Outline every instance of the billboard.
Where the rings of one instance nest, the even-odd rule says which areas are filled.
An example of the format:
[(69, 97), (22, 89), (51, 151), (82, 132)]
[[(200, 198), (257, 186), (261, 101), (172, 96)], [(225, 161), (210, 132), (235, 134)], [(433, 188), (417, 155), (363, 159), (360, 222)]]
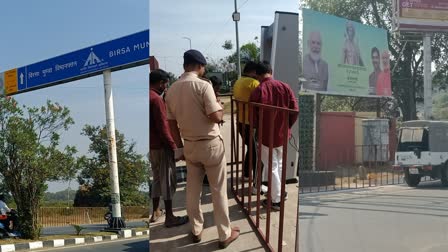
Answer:
[(304, 82), (302, 89), (320, 93), (350, 96), (391, 96), (391, 80), (387, 32), (383, 29), (368, 26), (345, 19), (303, 8), (303, 56), (302, 61)]
[(444, 0), (393, 0), (395, 28), (401, 31), (441, 31), (448, 32), (448, 1)]
[(4, 84), (4, 94), (9, 95), (25, 92), (49, 86), (68, 82), (100, 74), (107, 69), (114, 71), (124, 69), (141, 65), (148, 64), (149, 54), (149, 30), (145, 30), (140, 32), (92, 46), (52, 58), (32, 64), (6, 71), (1, 74)]

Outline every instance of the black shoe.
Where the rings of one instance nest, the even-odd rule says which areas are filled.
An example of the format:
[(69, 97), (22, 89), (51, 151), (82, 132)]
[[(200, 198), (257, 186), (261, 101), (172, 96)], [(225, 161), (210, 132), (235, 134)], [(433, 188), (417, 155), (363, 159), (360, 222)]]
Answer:
[[(289, 193), (285, 192), (284, 200), (287, 200), (288, 198), (288, 194)], [(266, 197), (269, 195), (265, 194), (265, 198)], [(263, 194), (262, 193), (262, 195), (263, 195)]]
[(202, 232), (198, 235), (193, 235), (195, 234), (191, 233), (192, 238), (192, 242), (195, 243), (199, 243), (201, 241), (202, 237)]
[[(271, 205), (271, 209), (275, 211), (280, 211), (280, 203), (281, 202), (277, 203), (272, 202)], [(268, 200), (266, 199), (262, 201), (263, 206), (266, 207), (268, 206)]]
[[(267, 192), (268, 188), (266, 186), (262, 185), (260, 191), (260, 195), (267, 195)], [(252, 195), (257, 195), (257, 189), (254, 185), (252, 188)]]

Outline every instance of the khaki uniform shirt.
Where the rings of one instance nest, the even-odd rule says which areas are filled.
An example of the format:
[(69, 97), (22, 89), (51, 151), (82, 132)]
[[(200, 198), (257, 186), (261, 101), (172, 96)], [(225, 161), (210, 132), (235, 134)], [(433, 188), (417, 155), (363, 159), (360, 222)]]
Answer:
[(204, 80), (200, 79), (196, 73), (188, 72), (182, 75), (176, 82), (171, 85), (166, 94), (165, 99), (167, 107), (167, 120), (176, 120), (178, 124), (182, 138), (188, 141), (195, 141), (209, 139), (213, 139), (220, 136), (219, 125), (206, 116), (223, 109), (218, 102), (211, 84)]

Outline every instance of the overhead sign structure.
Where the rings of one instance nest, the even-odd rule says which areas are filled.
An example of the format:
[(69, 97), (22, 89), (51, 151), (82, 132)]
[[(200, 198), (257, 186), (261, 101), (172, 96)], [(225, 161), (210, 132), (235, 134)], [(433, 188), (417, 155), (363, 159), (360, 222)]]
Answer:
[(146, 64), (148, 64), (149, 56), (149, 30), (145, 30), (137, 33), (96, 45), (79, 50), (19, 68), (9, 70), (0, 74), (0, 95), (2, 92), (2, 81), (4, 86), (4, 94), (9, 95), (25, 92), (50, 86), (64, 83), (101, 74), (104, 70), (108, 69), (114, 71)]
[(0, 73), (0, 96), (9, 95), (30, 91), (89, 77), (96, 75), (103, 74), (104, 79), (106, 118), (108, 140), (109, 162), (111, 178), (112, 219), (109, 223), (109, 229), (117, 230), (126, 227), (124, 220), (121, 216), (120, 198), (115, 133), (111, 72), (150, 63), (149, 62), (149, 53), (150, 49), (149, 40), (149, 30), (145, 30), (137, 33), (59, 56), (23, 67), (13, 69)]
[(448, 1), (444, 0), (393, 0), (394, 20), (394, 27), (400, 31), (431, 31), (435, 32), (439, 31), (444, 32), (448, 32)]
[(385, 30), (355, 22), (342, 18), (306, 9), (303, 9), (303, 57), (302, 61), (304, 82), (302, 88), (309, 91), (327, 94), (350, 96), (363, 96), (368, 97), (391, 96), (391, 79), (389, 53), (387, 34)]

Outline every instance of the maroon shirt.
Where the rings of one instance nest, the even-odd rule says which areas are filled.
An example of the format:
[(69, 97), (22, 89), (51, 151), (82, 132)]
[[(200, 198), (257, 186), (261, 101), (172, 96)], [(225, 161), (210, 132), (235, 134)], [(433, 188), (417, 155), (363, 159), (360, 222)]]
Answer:
[[(260, 103), (273, 106), (298, 110), (298, 104), (292, 89), (286, 84), (270, 77), (264, 79), (256, 89), (252, 91), (250, 98), (251, 103), (252, 102)], [(269, 147), (269, 132), (273, 132), (274, 136), (273, 139), (273, 147), (279, 147), (283, 145), (283, 138), (285, 133), (284, 129), (286, 128), (286, 120), (285, 115), (281, 112), (277, 112), (275, 116), (274, 113), (270, 116), (269, 110), (265, 109), (263, 112), (263, 120), (262, 124), (263, 128), (263, 136), (261, 140), (262, 144)], [(287, 125), (288, 131), (288, 139), (291, 135), (290, 129), (297, 119), (299, 113), (289, 113), (289, 124)], [(256, 112), (254, 115), (254, 128), (258, 127), (258, 116)], [(273, 131), (269, 129), (271, 121), (274, 121), (274, 127)]]
[(164, 102), (162, 98), (159, 93), (155, 90), (151, 88), (150, 93), (150, 149), (156, 149), (169, 148), (173, 150), (176, 149), (176, 146), (170, 132), (166, 115), (166, 107)]

